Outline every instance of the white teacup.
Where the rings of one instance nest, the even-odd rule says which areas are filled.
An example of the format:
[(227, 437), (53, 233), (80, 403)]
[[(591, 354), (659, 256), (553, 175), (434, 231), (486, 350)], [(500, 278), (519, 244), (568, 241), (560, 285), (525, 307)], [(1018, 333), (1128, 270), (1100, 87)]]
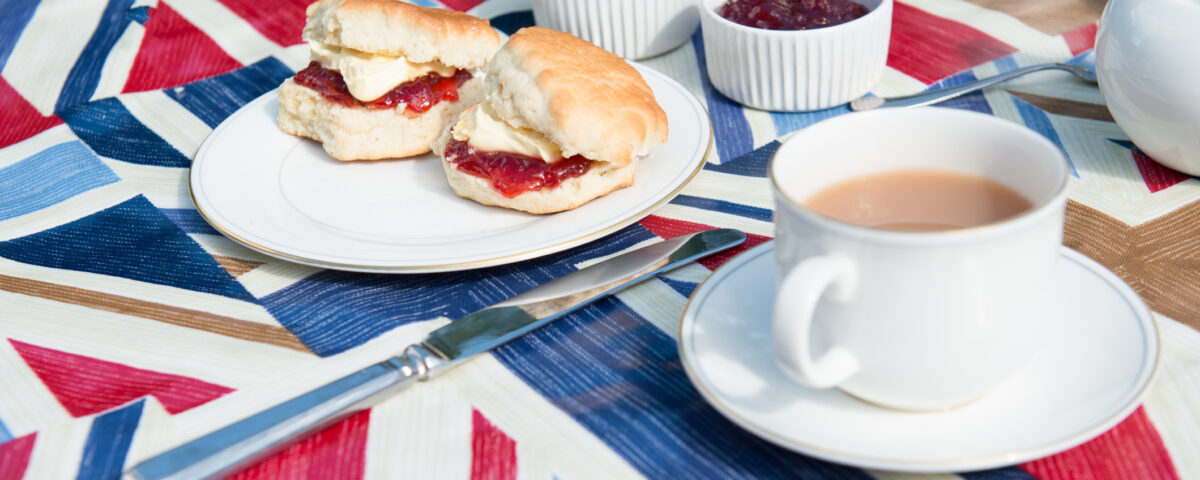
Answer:
[[(773, 157), (769, 170), (776, 200), (776, 257), (779, 289), (774, 311), (772, 344), (778, 365), (795, 380), (816, 388), (836, 387), (863, 400), (903, 410), (938, 410), (956, 407), (980, 398), (1018, 370), (1037, 347), (1040, 328), (1056, 319), (1055, 295), (1069, 167), (1061, 151), (1041, 135), (1018, 124), (984, 114), (942, 108), (884, 109), (843, 115), (811, 125), (783, 143)], [(968, 174), (997, 182), (1030, 201), (1033, 207), (1014, 216), (981, 226), (928, 232), (891, 231), (845, 223), (812, 210), (805, 202), (815, 193), (845, 180), (883, 172), (918, 169)]]

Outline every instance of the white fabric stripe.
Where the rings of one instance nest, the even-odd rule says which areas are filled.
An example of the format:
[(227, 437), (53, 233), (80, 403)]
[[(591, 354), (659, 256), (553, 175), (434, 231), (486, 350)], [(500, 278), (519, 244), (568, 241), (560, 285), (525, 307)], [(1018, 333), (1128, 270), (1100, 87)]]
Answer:
[(435, 479), (464, 479), (470, 477), (472, 462), (472, 406), (459, 392), (454, 384), (439, 378), (433, 381), (423, 382), (374, 407), (371, 412), (366, 451), (366, 479), (416, 478)]
[(743, 108), (742, 112), (750, 127), (753, 140), (753, 147), (757, 148), (775, 140), (778, 136), (777, 130), (769, 112), (752, 108)]
[(1162, 356), (1155, 382), (1145, 400), (1145, 411), (1158, 431), (1181, 478), (1200, 478), (1200, 439), (1196, 434), (1200, 429), (1200, 412), (1195, 408), (1200, 402), (1200, 332), (1162, 315), (1156, 315)]
[(129, 22), (128, 26), (110, 51), (103, 67), (96, 90), (90, 99), (94, 100), (115, 96), (121, 93), (127, 80), (145, 33), (145, 28), (137, 22)]
[(143, 195), (153, 204), (160, 208), (176, 209), (183, 208), (194, 208), (187, 185), (188, 170), (180, 168), (138, 164), (112, 159), (105, 157), (101, 157), (102, 161), (122, 179), (122, 186)]
[(38, 432), (29, 462), (26, 468), (24, 478), (28, 479), (51, 480), (55, 479), (72, 480), (78, 476), (81, 457), (92, 423), (92, 416), (57, 424), (52, 428), (43, 429)]
[(52, 114), (60, 93), (74, 65), (99, 24), (100, 18), (107, 5), (106, 0), (62, 0), (41, 2), (16, 43), (1, 73), (9, 84), (45, 116)]
[(115, 205), (134, 197), (137, 193), (121, 182), (117, 182), (93, 189), (32, 213), (0, 221), (0, 241), (23, 237), (63, 224), (67, 223)]
[[(256, 370), (258, 379), (253, 388), (241, 389), (174, 416), (175, 436), (159, 439), (158, 448), (160, 452), (229, 424), (232, 420), (246, 417), (397, 354), (406, 346), (420, 341), (432, 330), (449, 322), (445, 319), (414, 323), (396, 328), (358, 347), (336, 355), (317, 360), (310, 355), (307, 361), (297, 359), (289, 360), (283, 365), (258, 364), (247, 360), (235, 368)], [(155, 452), (138, 452), (139, 457), (132, 461), (144, 460)], [(417, 385), (412, 388), (418, 389), (427, 385)]]
[(712, 211), (686, 206), (671, 204), (666, 204), (653, 214), (663, 217), (708, 225), (719, 228), (734, 228), (748, 233), (773, 237), (774, 227), (771, 222), (766, 222), (735, 215)]
[(682, 193), (699, 197), (733, 201), (739, 204), (762, 208), (773, 209), (773, 202), (772, 189), (769, 179), (731, 174), (706, 170), (702, 170), (693, 180)]
[(236, 389), (253, 387), (282, 375), (301, 376), (320, 360), (316, 356), (289, 349), (166, 324), (160, 322), (0, 291), (0, 329), (10, 338), (37, 345), (153, 371), (190, 377)]
[(987, 9), (963, 0), (906, 0), (905, 3), (931, 14), (964, 23), (1019, 50), (1037, 50), (1040, 46), (1054, 37), (1025, 24), (1016, 18), (999, 11)]
[[(561, 478), (581, 479), (644, 478), (598, 438), (523, 382), (491, 355), (486, 353), (437, 379), (457, 386), (460, 397), (476, 407), (496, 426), (515, 440), (521, 455), (530, 454), (540, 460), (526, 464), (522, 457), (518, 457), (518, 474), (520, 478), (547, 478), (551, 475)], [(421, 432), (409, 432), (416, 435)]]
[(135, 0), (131, 6), (131, 9), (138, 8), (143, 6), (153, 8), (158, 5), (158, 0)]
[(310, 54), (308, 44), (302, 44), (293, 46), (280, 50), (273, 55), (287, 66), (294, 71), (300, 70), (306, 67), (310, 61)]
[(696, 57), (696, 53), (693, 44), (689, 41), (678, 48), (658, 56), (638, 61), (636, 63), (647, 66), (665, 74), (681, 84), (697, 98), (701, 104), (705, 105), (705, 98), (701, 74)]
[(662, 281), (657, 279), (652, 279), (618, 293), (616, 297), (672, 339), (677, 339), (680, 321), (680, 314), (686, 305), (687, 299)]
[(919, 92), (926, 88), (926, 84), (898, 70), (889, 67), (885, 67), (882, 75), (879, 81), (876, 85), (872, 87), (871, 93), (881, 97), (889, 97), (907, 95)]
[(46, 130), (10, 146), (0, 149), (0, 168), (8, 167), (53, 146), (78, 139), (66, 124), (62, 124)]
[(193, 158), (199, 146), (212, 130), (209, 126), (181, 105), (160, 91), (148, 91), (124, 95), (118, 98), (128, 111), (144, 125), (188, 158)]
[(273, 258), (247, 248), (222, 235), (196, 234), (190, 234), (193, 240), (200, 244), (209, 254), (231, 257), (250, 261), (266, 263), (274, 260)]
[(202, 31), (235, 60), (244, 65), (250, 64), (279, 51), (281, 47), (265, 37), (243, 19), (216, 0), (163, 0), (167, 4), (184, 18)]
[(4, 371), (4, 384), (0, 391), (0, 418), (15, 439), (47, 426), (69, 421), (71, 416), (24, 361), (9, 341), (0, 341), (0, 371)]
[(255, 297), (261, 298), (287, 287), (322, 270), (318, 268), (281, 260), (273, 259), (267, 263), (238, 277), (239, 282)]
[(156, 303), (190, 309), (275, 326), (279, 325), (261, 305), (218, 295), (100, 274), (78, 271), (50, 268), (17, 262), (4, 258), (0, 258), (0, 273), (7, 275), (120, 296)]

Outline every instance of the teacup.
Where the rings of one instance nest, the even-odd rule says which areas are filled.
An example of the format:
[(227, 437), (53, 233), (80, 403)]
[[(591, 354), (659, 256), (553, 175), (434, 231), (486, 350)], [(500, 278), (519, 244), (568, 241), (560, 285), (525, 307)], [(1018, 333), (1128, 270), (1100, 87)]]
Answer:
[[(773, 156), (769, 170), (775, 197), (777, 295), (772, 326), (772, 346), (777, 363), (792, 378), (814, 388), (835, 387), (869, 402), (898, 409), (923, 411), (953, 408), (980, 398), (1015, 373), (1038, 346), (1039, 330), (1056, 319), (1055, 295), (1069, 168), (1063, 153), (1043, 136), (1015, 123), (976, 112), (931, 107), (912, 109), (889, 109), (843, 115), (811, 125), (784, 142)], [(924, 231), (891, 230), (835, 218), (809, 204), (812, 198), (859, 182), (870, 190), (888, 177), (903, 174), (938, 175), (983, 182), (1013, 192), (1027, 201), (1026, 207), (1003, 218), (975, 219), (976, 225), (959, 225), (934, 217), (910, 219), (919, 223), (949, 223)], [(974, 201), (965, 198), (936, 200), (928, 210)], [(924, 196), (920, 193), (870, 207), (876, 210)], [(926, 188), (920, 192), (953, 191), (948, 188)]]

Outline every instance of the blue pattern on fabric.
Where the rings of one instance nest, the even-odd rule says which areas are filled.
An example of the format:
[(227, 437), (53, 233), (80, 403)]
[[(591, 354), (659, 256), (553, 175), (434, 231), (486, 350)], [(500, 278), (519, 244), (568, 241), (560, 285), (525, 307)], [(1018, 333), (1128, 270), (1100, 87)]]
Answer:
[(513, 12), (497, 16), (490, 19), (490, 25), (508, 35), (511, 35), (520, 29), (525, 27), (534, 26), (535, 24), (534, 18), (531, 10)]
[(776, 129), (777, 135), (781, 137), (787, 134), (800, 129), (817, 122), (823, 120), (839, 115), (850, 112), (849, 106), (840, 106), (832, 108), (816, 111), (808, 112), (784, 113), (776, 112), (771, 113), (771, 118)]
[(85, 443), (77, 477), (80, 480), (93, 480), (120, 479), (128, 451), (140, 421), (145, 400), (143, 399), (124, 407), (104, 413), (95, 417)]
[(65, 82), (55, 107), (56, 112), (89, 101), (98, 87), (102, 71), (110, 52), (132, 20), (129, 10), (135, 0), (110, 0), (99, 20), (99, 24), (73, 66)]
[(144, 25), (150, 18), (150, 6), (142, 6), (128, 10), (128, 15), (130, 19)]
[(70, 141), (46, 149), (14, 164), (0, 169), (0, 220), (4, 220), (46, 208), (82, 193), (120, 180), (96, 155), (79, 141)]
[(72, 222), (17, 239), (0, 242), (0, 256), (19, 262), (53, 268), (87, 272), (215, 294), (247, 301), (254, 301), (253, 297), (199, 245), (177, 227), (145, 198), (138, 196), (117, 205)]
[(3, 421), (0, 421), (0, 444), (1, 444), (10, 440), (13, 438), (11, 432), (7, 428)]
[(648, 478), (812, 478), (871, 479), (863, 470), (820, 461), (774, 446), (728, 421), (704, 401), (687, 378), (678, 355), (675, 341), (612, 296), (493, 351), (495, 357), (535, 390), (599, 438)]
[(1032, 105), (1017, 97), (1013, 97), (1013, 101), (1019, 112), (1025, 125), (1043, 135), (1049, 140), (1061, 151), (1068, 162), (1072, 176), (1076, 178), (1080, 178), (1074, 163), (1061, 140), (1048, 115), (1042, 110)]
[(191, 162), (187, 157), (154, 133), (131, 114), (117, 98), (109, 98), (71, 107), (58, 114), (66, 122), (73, 132), (99, 155), (137, 164), (168, 167), (189, 167)]
[(1034, 480), (1037, 478), (1018, 467), (1005, 467), (996, 469), (972, 472), (962, 473), (957, 474), (967, 480)]
[(217, 76), (197, 81), (181, 87), (166, 89), (164, 93), (182, 105), (211, 127), (215, 127), (244, 104), (272, 90), (295, 73), (275, 57), (268, 57), (251, 65)]
[(771, 223), (773, 215), (773, 210), (740, 204), (723, 200), (685, 195), (678, 195), (669, 203), (735, 215)]
[(753, 136), (742, 106), (726, 97), (715, 89), (708, 74), (703, 38), (699, 28), (694, 34), (692, 39), (708, 111), (711, 121), (718, 154), (722, 162), (735, 158), (753, 149)]
[(690, 297), (694, 290), (698, 287), (699, 283), (690, 282), (663, 277), (658, 278), (671, 288), (685, 297)]
[(170, 220), (185, 233), (194, 234), (222, 235), (214, 228), (201, 216), (197, 210), (191, 209), (160, 209), (160, 212)]
[(556, 254), (514, 264), (469, 271), (413, 275), (366, 274), (328, 270), (320, 272), (261, 299), (262, 303), (277, 320), (320, 356), (334, 355), (363, 343), (401, 325), (441, 317), (456, 319), (574, 270), (573, 266), (585, 260), (614, 253), (656, 236), (643, 227), (635, 224), (600, 240)]
[(39, 2), (28, 0), (0, 0), (0, 25), (0, 70), (4, 67), (22, 33), (34, 14)]
[(712, 171), (737, 175), (763, 178), (767, 177), (767, 172), (770, 160), (781, 144), (779, 141), (772, 141), (752, 151), (732, 160), (727, 160), (719, 165), (711, 163), (707, 164), (702, 168)]
[[(993, 111), (982, 91), (976, 91), (955, 98), (934, 104), (934, 106), (974, 111), (993, 115)], [(977, 78), (971, 70), (967, 70), (931, 85), (925, 90), (926, 92), (955, 86), (977, 80)]]

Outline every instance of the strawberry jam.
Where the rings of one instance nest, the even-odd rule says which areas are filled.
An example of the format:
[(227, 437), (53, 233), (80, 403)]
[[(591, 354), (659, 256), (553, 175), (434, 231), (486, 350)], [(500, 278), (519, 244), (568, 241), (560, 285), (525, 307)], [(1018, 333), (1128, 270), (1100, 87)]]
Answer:
[(400, 104), (405, 104), (407, 110), (416, 113), (423, 113), (442, 101), (454, 102), (459, 99), (458, 88), (473, 76), (465, 70), (458, 69), (452, 77), (444, 77), (434, 72), (400, 84), (379, 98), (364, 102), (352, 97), (340, 72), (322, 67), (319, 63), (314, 61), (295, 75), (295, 82), (318, 92), (327, 100), (346, 107), (361, 106), (374, 109), (384, 109), (393, 108)]
[(719, 15), (736, 23), (750, 27), (774, 30), (804, 30), (832, 26), (851, 21), (867, 14), (869, 10), (862, 5), (849, 0), (730, 0), (716, 10)]
[(479, 151), (465, 142), (451, 139), (446, 148), (444, 156), (454, 167), (463, 172), (486, 179), (490, 179), (493, 187), (506, 197), (512, 198), (524, 192), (556, 187), (564, 180), (585, 174), (591, 166), (591, 161), (579, 155), (564, 158), (552, 164), (544, 162), (540, 159), (516, 153)]

